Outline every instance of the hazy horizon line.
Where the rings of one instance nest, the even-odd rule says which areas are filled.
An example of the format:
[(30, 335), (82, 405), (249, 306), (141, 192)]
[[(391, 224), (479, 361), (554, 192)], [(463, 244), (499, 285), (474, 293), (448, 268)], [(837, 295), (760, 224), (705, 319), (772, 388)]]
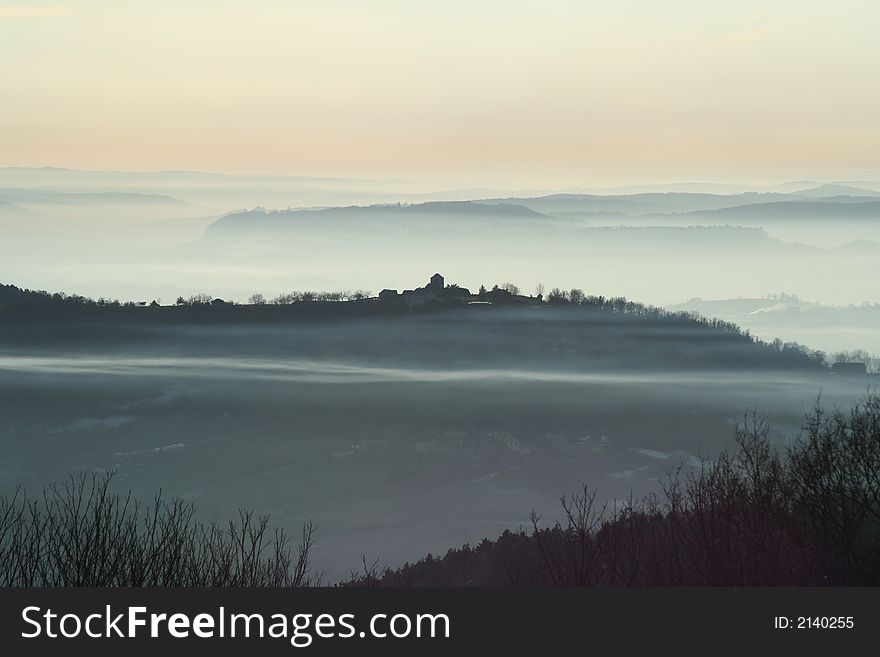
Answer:
[(237, 178), (302, 180), (362, 183), (440, 184), (445, 183), (462, 186), (464, 190), (483, 187), (521, 187), (532, 190), (542, 188), (564, 191), (568, 189), (625, 189), (629, 187), (643, 187), (718, 186), (768, 188), (801, 184), (880, 185), (880, 173), (862, 172), (858, 174), (822, 174), (766, 178), (743, 177), (739, 176), (698, 178), (638, 177), (617, 180), (597, 179), (580, 182), (547, 179), (546, 175), (536, 174), (533, 183), (529, 183), (530, 177), (516, 174), (515, 179), (475, 174), (472, 178), (448, 173), (408, 175), (391, 171), (385, 174), (355, 173), (341, 174), (305, 173), (297, 171), (269, 170), (246, 170), (183, 168), (157, 168), (129, 169), (112, 167), (100, 168), (68, 166), (53, 164), (0, 164), (0, 171), (57, 172), (91, 174), (128, 175), (192, 175)]

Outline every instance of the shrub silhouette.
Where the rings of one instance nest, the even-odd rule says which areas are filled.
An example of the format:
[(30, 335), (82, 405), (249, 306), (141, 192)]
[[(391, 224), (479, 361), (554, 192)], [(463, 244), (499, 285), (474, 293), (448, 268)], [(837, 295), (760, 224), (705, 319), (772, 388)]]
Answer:
[(268, 531), (268, 516), (256, 516), (250, 511), (239, 511), (239, 518), (224, 526), (195, 521), (195, 507), (176, 498), (167, 500), (159, 493), (149, 505), (141, 505), (129, 494), (121, 495), (110, 492), (111, 474), (84, 473), (69, 478), (63, 485), (49, 485), (37, 499), (32, 499), (19, 489), (14, 495), (0, 497), (0, 586), (188, 586), (207, 587), (230, 586), (306, 586), (320, 581), (320, 575), (313, 572), (308, 560), (313, 538), (313, 528), (309, 523), (303, 527), (302, 541), (294, 555), (284, 530)]

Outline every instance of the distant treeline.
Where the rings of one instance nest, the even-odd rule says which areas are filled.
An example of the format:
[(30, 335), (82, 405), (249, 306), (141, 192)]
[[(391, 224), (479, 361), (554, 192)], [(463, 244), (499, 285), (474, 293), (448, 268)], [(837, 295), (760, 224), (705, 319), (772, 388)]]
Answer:
[[(125, 301), (103, 298), (94, 299), (80, 295), (61, 292), (52, 293), (19, 288), (15, 286), (0, 284), (0, 309), (23, 310), (51, 306), (73, 308), (114, 308), (159, 307), (160, 303), (156, 300), (148, 301)], [(371, 292), (363, 290), (353, 291), (296, 291), (279, 295), (269, 300), (259, 293), (252, 295), (246, 305), (285, 305), (302, 302), (323, 301), (339, 302), (344, 301), (360, 301), (371, 297)], [(203, 292), (185, 297), (179, 296), (174, 305), (182, 306), (239, 305), (235, 302), (216, 298)]]
[(609, 506), (598, 504), (596, 492), (586, 489), (562, 500), (564, 521), (545, 528), (533, 512), (530, 530), (507, 531), (495, 540), (485, 540), (392, 569), (365, 562), (363, 572), (352, 574), (348, 586), (795, 586), (880, 585), (880, 396), (872, 395), (849, 411), (824, 412), (818, 405), (806, 415), (804, 435), (787, 449), (776, 449), (770, 438), (770, 427), (761, 417), (747, 417), (736, 431), (736, 449), (693, 470), (670, 473), (658, 494)]
[[(516, 286), (506, 283), (488, 290), (481, 286), (479, 293), (426, 304), (423, 308), (414, 310), (403, 302), (379, 300), (360, 290), (353, 292), (295, 292), (277, 296), (269, 302), (260, 294), (253, 295), (247, 304), (238, 304), (202, 294), (178, 298), (174, 305), (89, 298), (84, 296), (28, 290), (9, 285), (0, 285), (0, 326), (14, 327), (18, 324), (45, 323), (49, 320), (65, 320), (93, 323), (104, 322), (132, 326), (172, 324), (259, 324), (306, 320), (323, 320), (418, 315), (468, 308), (468, 300), (492, 299), (492, 305), (481, 308), (499, 308), (528, 305), (548, 309), (569, 309), (590, 313), (590, 317), (607, 318), (608, 322), (627, 321), (633, 326), (694, 329), (698, 333), (682, 337), (683, 343), (666, 345), (670, 354), (687, 342), (713, 336), (729, 344), (756, 347), (743, 362), (752, 363), (763, 358), (769, 366), (823, 369), (829, 366), (826, 353), (792, 342), (760, 340), (734, 323), (686, 311), (675, 312), (617, 297), (587, 295), (580, 289), (562, 290), (555, 288), (545, 295), (540, 287), (534, 297), (521, 296)], [(610, 332), (600, 338), (609, 344), (609, 353), (620, 353), (620, 345), (610, 346), (623, 338)], [(576, 348), (583, 335), (557, 334)], [(486, 347), (491, 351), (511, 336), (500, 336)], [(594, 341), (586, 344), (596, 353), (603, 342)], [(462, 289), (449, 285), (447, 289)]]

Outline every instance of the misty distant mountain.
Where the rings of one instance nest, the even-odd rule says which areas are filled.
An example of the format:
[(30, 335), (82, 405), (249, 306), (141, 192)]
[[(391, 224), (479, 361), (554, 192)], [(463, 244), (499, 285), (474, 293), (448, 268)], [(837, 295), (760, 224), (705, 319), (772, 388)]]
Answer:
[[(0, 197), (10, 190), (50, 195), (64, 193), (99, 194), (103, 193), (138, 194), (151, 197), (165, 197), (210, 208), (213, 215), (236, 208), (257, 206), (298, 208), (360, 205), (405, 201), (418, 204), (423, 201), (467, 201), (524, 206), (540, 213), (564, 217), (599, 215), (649, 216), (715, 210), (739, 206), (776, 202), (841, 197), (867, 199), (880, 197), (880, 192), (856, 185), (802, 181), (761, 189), (732, 185), (693, 184), (621, 188), (599, 193), (575, 189), (570, 193), (535, 194), (534, 189), (507, 196), (491, 196), (492, 190), (464, 186), (445, 190), (435, 184), (388, 180), (369, 180), (273, 175), (235, 175), (188, 171), (129, 172), (117, 171), (87, 171), (53, 168), (8, 168), (0, 168)], [(107, 196), (103, 198), (68, 197), (66, 201), (108, 204), (113, 199)], [(114, 202), (138, 201), (143, 205), (149, 198), (119, 197)], [(170, 202), (159, 198), (151, 198), (157, 205)]]
[(6, 203), (5, 224), (20, 233), (43, 233), (47, 240), (52, 235), (63, 234), (75, 238), (96, 233), (104, 237), (107, 231), (142, 223), (149, 223), (167, 219), (205, 215), (205, 209), (166, 194), (125, 191), (60, 191), (49, 189), (40, 189), (0, 187), (0, 203)]
[(771, 192), (762, 193), (754, 192), (727, 195), (720, 194), (682, 192), (667, 192), (611, 195), (573, 194), (559, 194), (530, 198), (491, 199), (492, 202), (514, 203), (525, 206), (542, 213), (566, 215), (583, 213), (608, 214), (643, 215), (678, 213), (724, 208), (763, 202), (785, 201), (791, 198), (788, 194)]
[(880, 242), (869, 240), (855, 240), (833, 248), (832, 251), (839, 253), (843, 253), (857, 255), (861, 256), (866, 255), (876, 255), (880, 258)]
[(520, 221), (524, 220), (543, 221), (551, 218), (524, 206), (504, 203), (483, 203), (471, 201), (449, 201), (412, 204), (356, 206), (316, 209), (293, 209), (278, 211), (269, 211), (258, 209), (225, 215), (209, 226), (205, 236), (210, 237), (232, 232), (249, 232), (254, 235), (278, 232), (287, 232), (312, 228), (355, 227), (359, 225), (369, 227), (417, 222), (421, 223), (435, 221), (442, 222), (444, 227), (456, 222), (474, 223), (472, 222), (505, 220)]
[(832, 353), (837, 351), (863, 349), (880, 354), (880, 333), (875, 328), (880, 325), (880, 304), (867, 303), (847, 305), (822, 304), (804, 300), (794, 295), (783, 294), (769, 297), (718, 299), (714, 300), (695, 298), (679, 304), (668, 306), (669, 310), (694, 312), (732, 322), (750, 330), (754, 334), (766, 339), (778, 337), (784, 340), (805, 341), (814, 347)]
[(481, 260), (496, 254), (506, 258), (516, 258), (536, 249), (549, 256), (566, 257), (589, 254), (593, 258), (621, 260), (639, 254), (642, 258), (669, 257), (716, 257), (721, 254), (736, 258), (746, 249), (753, 254), (765, 254), (769, 257), (819, 256), (823, 250), (808, 245), (785, 242), (771, 237), (761, 228), (723, 225), (703, 226), (580, 226), (545, 215), (523, 206), (502, 203), (440, 202), (414, 205), (389, 205), (308, 210), (266, 211), (260, 209), (226, 215), (208, 226), (200, 243), (192, 246), (198, 251), (199, 245), (211, 249), (200, 253), (216, 256), (218, 248), (231, 249), (237, 253), (250, 245), (260, 247), (260, 257), (270, 257), (274, 249), (286, 258), (293, 253), (307, 259), (330, 248), (341, 254), (351, 247), (355, 250), (369, 248), (369, 254), (401, 259), (407, 254), (428, 256), (441, 262), (443, 253), (466, 254)]
[(880, 198), (880, 192), (875, 190), (867, 189), (849, 185), (828, 183), (796, 192), (798, 196), (813, 197), (833, 197), (837, 196), (860, 197), (873, 197)]
[[(880, 243), (880, 222), (869, 216), (880, 198), (863, 195), (876, 183), (800, 181), (763, 191), (745, 186), (667, 186), (676, 192), (608, 193), (573, 188), (571, 193), (542, 195), (534, 191), (481, 195), (480, 188), (463, 185), (455, 194), (427, 184), (297, 177), (224, 175), (193, 172), (88, 172), (52, 169), (0, 169), (0, 222), (0, 277), (33, 281), (35, 285), (52, 289), (59, 279), (89, 294), (104, 294), (104, 280), (114, 280), (114, 293), (139, 299), (176, 298), (182, 280), (188, 288), (242, 301), (257, 291), (271, 298), (294, 289), (405, 288), (426, 269), (453, 271), (457, 282), (472, 289), (510, 281), (526, 290), (576, 283), (602, 294), (622, 294), (662, 305), (693, 296), (714, 297), (755, 296), (782, 289), (833, 304), (877, 300), (876, 249), (870, 242)], [(804, 207), (815, 207), (823, 218), (797, 219)], [(487, 272), (505, 272), (499, 280), (486, 279)]]
[(265, 174), (244, 174), (240, 175), (205, 171), (171, 170), (146, 171), (98, 170), (75, 169), (60, 167), (0, 167), (0, 180), (17, 182), (23, 187), (44, 187), (48, 180), (55, 187), (69, 189), (81, 187), (112, 187), (120, 185), (131, 185), (133, 181), (139, 181), (144, 184), (160, 184), (168, 188), (195, 183), (230, 184), (272, 180), (279, 181), (343, 182), (352, 183), (356, 179), (337, 177), (333, 178), (314, 176), (292, 176)]
[(123, 191), (71, 192), (42, 189), (8, 188), (0, 187), (0, 202), (12, 203), (23, 211), (32, 211), (56, 220), (56, 226), (67, 226), (75, 229), (79, 225), (86, 226), (97, 221), (111, 224), (123, 220), (146, 221), (205, 213), (202, 209), (169, 195), (163, 194)]
[[(558, 194), (529, 198), (491, 199), (494, 201), (519, 204), (549, 215), (576, 217), (589, 215), (650, 217), (654, 216), (688, 214), (724, 217), (749, 217), (759, 213), (764, 217), (779, 216), (808, 212), (814, 215), (834, 216), (838, 205), (846, 203), (860, 204), (868, 202), (875, 196), (880, 203), (880, 193), (841, 185), (824, 185), (795, 193), (771, 192), (749, 192), (732, 194), (677, 192), (625, 194), (616, 195)], [(865, 206), (858, 211), (848, 209), (849, 216), (862, 216), (859, 212), (873, 212), (876, 208)], [(829, 203), (828, 207), (814, 211), (813, 203)], [(769, 207), (782, 204), (779, 208)], [(738, 212), (739, 208), (749, 208)]]
[(31, 211), (21, 206), (7, 200), (0, 198), (0, 217), (5, 216), (12, 216), (28, 214), (36, 214)]
[(880, 200), (854, 200), (844, 197), (844, 201), (838, 198), (823, 200), (793, 200), (751, 204), (716, 209), (696, 211), (689, 213), (694, 216), (716, 219), (720, 221), (739, 220), (806, 219), (838, 220), (875, 219), (880, 218)]
[(679, 304), (669, 305), (667, 309), (676, 312), (697, 312), (703, 315), (737, 323), (750, 316), (767, 315), (795, 314), (804, 319), (808, 315), (829, 317), (836, 314), (850, 313), (873, 316), (873, 321), (880, 318), (876, 313), (880, 312), (880, 304), (870, 304), (838, 306), (808, 301), (795, 295), (782, 293), (763, 297), (722, 299), (710, 299), (694, 298)]
[(167, 195), (151, 193), (113, 191), (99, 192), (62, 192), (51, 190), (6, 188), (0, 188), (0, 199), (25, 204), (71, 204), (76, 205), (85, 204), (108, 205), (141, 204), (160, 204), (187, 205), (183, 201)]
[(740, 319), (754, 312), (774, 306), (778, 301), (767, 297), (754, 298), (714, 299), (693, 298), (681, 303), (668, 306), (669, 310), (676, 312), (696, 312), (705, 316), (718, 317), (730, 321), (734, 318)]
[(32, 209), (4, 199), (0, 196), (0, 227), (4, 232), (5, 237), (12, 235), (30, 234), (37, 238), (45, 237), (46, 233), (51, 227), (51, 220), (43, 214)]
[[(262, 206), (276, 208), (294, 207), (299, 208), (337, 206), (356, 204), (395, 203), (399, 201), (418, 202), (440, 200), (465, 200), (511, 194), (513, 189), (474, 187), (472, 181), (465, 180), (451, 187), (449, 182), (384, 179), (356, 179), (337, 177), (303, 176), (264, 174), (228, 174), (193, 171), (94, 171), (44, 167), (0, 167), (0, 187), (77, 192), (119, 191), (167, 194), (184, 201), (209, 208), (216, 214), (247, 207)], [(541, 190), (532, 188), (523, 191), (524, 196), (538, 194)]]

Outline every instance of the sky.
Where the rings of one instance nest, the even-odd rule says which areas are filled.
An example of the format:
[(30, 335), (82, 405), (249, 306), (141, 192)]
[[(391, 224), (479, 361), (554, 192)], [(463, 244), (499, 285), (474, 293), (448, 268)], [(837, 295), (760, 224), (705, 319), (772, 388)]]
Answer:
[(175, 169), (330, 176), (446, 176), (478, 182), (504, 177), (534, 184), (702, 179), (772, 180), (874, 176), (880, 169), (880, 38), (880, 5), (874, 0), (738, 2), (628, 0), (453, 0), (415, 2), (400, 0), (140, 0), (0, 1), (0, 165), (135, 170)]

